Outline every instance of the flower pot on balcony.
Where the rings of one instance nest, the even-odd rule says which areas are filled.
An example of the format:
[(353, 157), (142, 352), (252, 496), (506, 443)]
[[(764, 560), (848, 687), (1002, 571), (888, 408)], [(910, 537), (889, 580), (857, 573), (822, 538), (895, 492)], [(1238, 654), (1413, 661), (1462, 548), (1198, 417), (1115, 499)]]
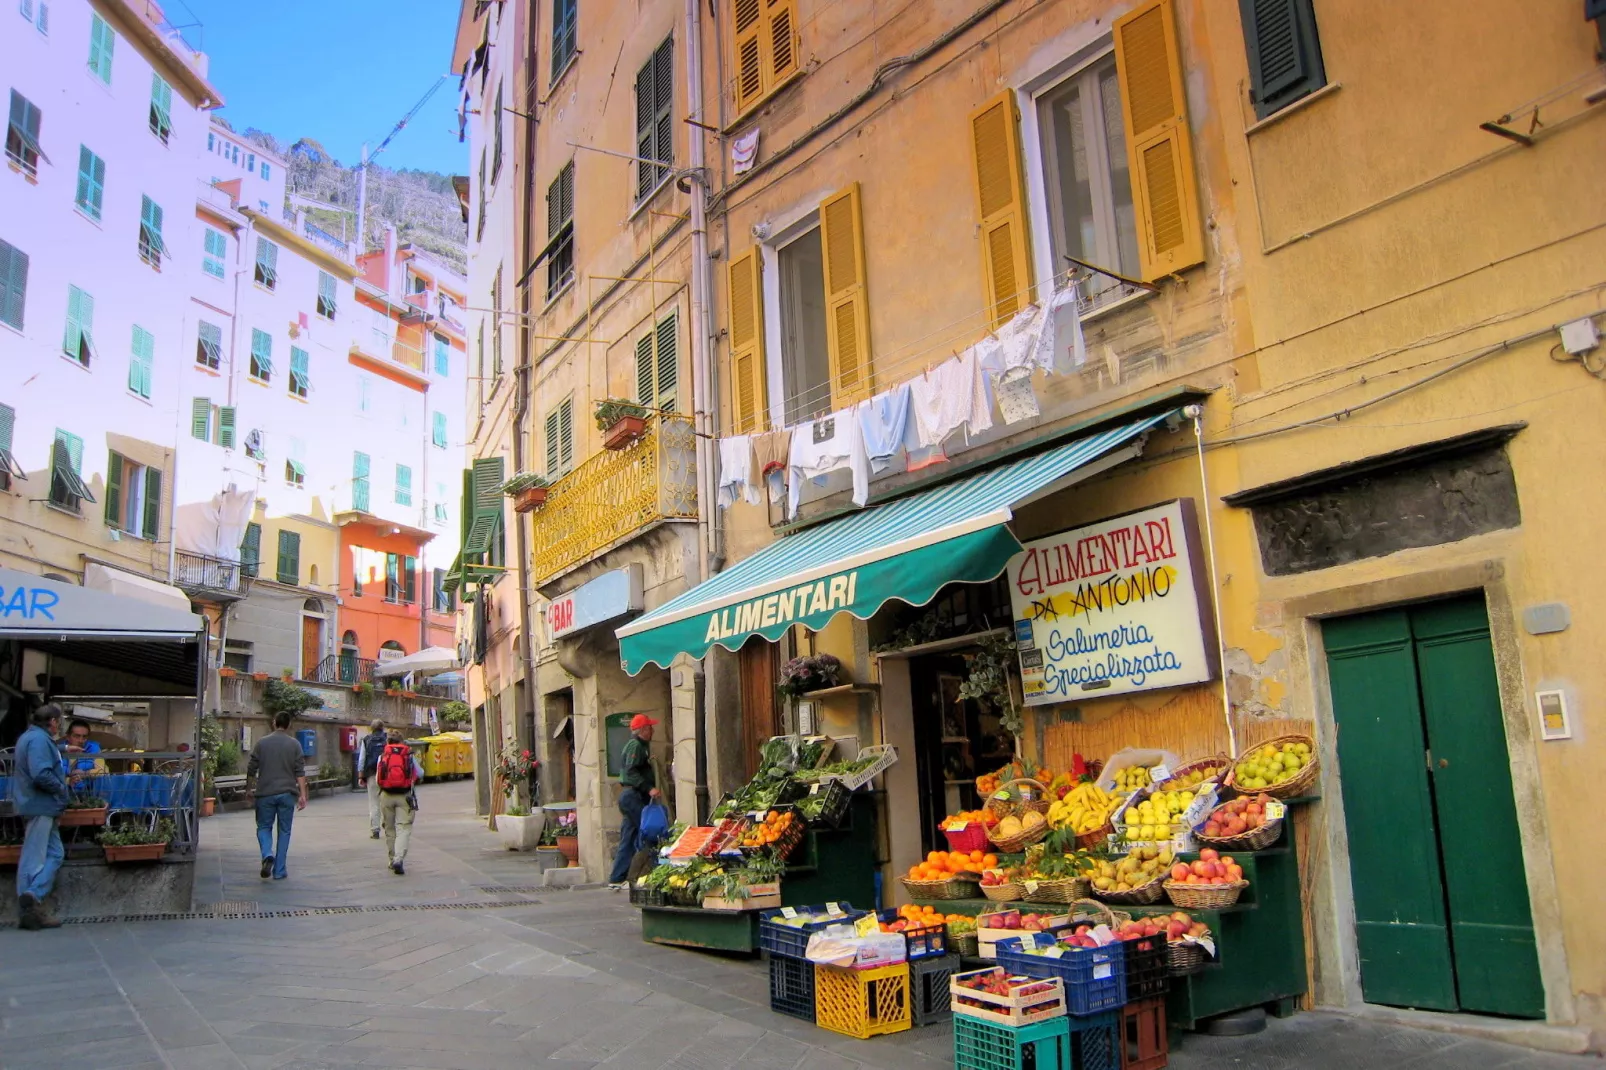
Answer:
[(231, 667), (226, 666), (219, 669), (219, 676), (224, 679), (236, 677), (237, 673), (237, 670)]
[(269, 676), (266, 672), (253, 672), (251, 675), (252, 679), (259, 682), (264, 682), (268, 680)]
[(108, 807), (67, 809), (62, 812), (58, 820), (58, 826), (63, 828), (70, 827), (88, 827), (104, 825), (107, 821)]
[(557, 846), (569, 866), (574, 866), (578, 864), (579, 854), (578, 835), (558, 835), (557, 840)]
[(606, 449), (613, 450), (621, 450), (633, 444), (645, 431), (646, 421), (644, 417), (627, 415), (621, 417), (605, 430), (603, 443)]
[(410, 690), (402, 690), (402, 697), (410, 699), (416, 699), (418, 696), (417, 692)]
[(528, 487), (518, 492), (515, 498), (515, 510), (520, 513), (528, 513), (543, 505), (550, 489), (546, 487)]
[(149, 861), (157, 861), (165, 854), (168, 845), (164, 843), (113, 845), (102, 846), (108, 864)]
[(546, 815), (543, 810), (537, 810), (532, 814), (520, 816), (501, 814), (496, 817), (497, 830), (502, 843), (509, 851), (526, 851), (535, 848), (545, 821)]

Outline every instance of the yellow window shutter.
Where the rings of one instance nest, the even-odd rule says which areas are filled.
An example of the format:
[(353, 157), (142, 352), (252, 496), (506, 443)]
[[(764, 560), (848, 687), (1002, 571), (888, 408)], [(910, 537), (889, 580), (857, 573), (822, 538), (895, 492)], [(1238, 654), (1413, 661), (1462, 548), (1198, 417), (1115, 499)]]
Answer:
[(733, 65), (736, 80), (734, 97), (737, 111), (743, 110), (760, 99), (768, 87), (767, 72), (771, 64), (768, 58), (770, 51), (764, 39), (767, 22), (763, 17), (764, 0), (732, 0), (733, 18)]
[(798, 69), (798, 50), (796, 0), (763, 0), (768, 80), (764, 90), (771, 89)]
[(1173, 0), (1148, 0), (1114, 22), (1113, 30), (1142, 276), (1148, 282), (1204, 261), (1203, 224), (1199, 209)]
[(732, 425), (736, 434), (743, 434), (761, 430), (767, 426), (766, 370), (764, 348), (763, 309), (759, 251), (755, 245), (728, 262), (729, 302), (728, 329), (731, 349)]
[(823, 201), (820, 210), (825, 291), (829, 373), (832, 408), (840, 408), (869, 397), (873, 391), (859, 185), (854, 183)]
[(988, 326), (996, 327), (1011, 319), (1018, 310), (1031, 302), (1032, 276), (1024, 183), (1021, 164), (1018, 111), (1013, 91), (1006, 90), (974, 111), (971, 116), (974, 171), (980, 220)]

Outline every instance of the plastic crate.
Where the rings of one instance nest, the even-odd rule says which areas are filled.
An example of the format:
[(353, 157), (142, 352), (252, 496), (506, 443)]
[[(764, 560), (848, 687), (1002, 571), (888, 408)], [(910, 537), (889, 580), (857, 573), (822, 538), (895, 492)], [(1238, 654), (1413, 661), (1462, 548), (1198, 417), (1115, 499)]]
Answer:
[(852, 793), (840, 780), (825, 780), (813, 784), (801, 799), (814, 795), (823, 795), (824, 799), (818, 814), (814, 819), (807, 822), (810, 827), (839, 828), (851, 809)]
[(760, 911), (759, 939), (761, 948), (775, 955), (799, 959), (805, 959), (809, 936), (833, 924), (852, 922), (869, 912), (854, 910), (848, 902), (840, 902), (839, 906), (844, 913), (828, 916), (825, 906), (797, 908), (795, 913), (813, 918), (802, 926), (789, 926), (777, 924), (774, 919), (782, 917), (785, 911), (793, 908), (773, 908)]
[(816, 1017), (816, 1007), (814, 965), (806, 960), (774, 955), (769, 957), (770, 975), (770, 1007), (774, 1011), (813, 1023)]
[(1168, 989), (1168, 956), (1165, 934), (1125, 942), (1125, 994), (1127, 1003), (1164, 996)]
[[(950, 981), (950, 998), (953, 1012), (961, 1016), (975, 1018), (997, 1025), (1018, 1027), (1065, 1016), (1066, 1012), (1063, 980), (1056, 978), (1012, 977), (999, 966), (955, 975)], [(972, 987), (968, 982), (978, 979), (985, 981), (1002, 978), (1008, 981), (1008, 993), (1000, 994)]]
[[(907, 928), (902, 931), (906, 939), (907, 952), (906, 958), (910, 961), (933, 956), (942, 956), (947, 954), (949, 950), (946, 924), (941, 922), (931, 925)], [(900, 919), (896, 909), (889, 908), (878, 912), (878, 920), (885, 923), (890, 923)]]
[(664, 893), (661, 889), (644, 888), (632, 883), (629, 887), (629, 901), (632, 905), (639, 906), (660, 907), (666, 905), (666, 898)]
[(1000, 941), (995, 945), (996, 961), (1011, 973), (1035, 977), (1059, 977), (1065, 984), (1068, 1014), (1089, 1015), (1121, 1007), (1126, 1001), (1125, 972), (1125, 950), (1119, 943), (1097, 948), (1065, 947), (1059, 958), (1028, 954), (1022, 950), (1023, 940), (1030, 938), (1038, 947), (1049, 947), (1057, 942), (1052, 936), (1039, 933)]
[(1097, 1015), (1064, 1020), (1068, 1022), (1071, 1065), (1077, 1070), (1121, 1070), (1121, 1061), (1124, 1047), (1121, 1031), (1121, 1014), (1115, 1010)]
[(1166, 1018), (1166, 1001), (1161, 997), (1130, 1004), (1121, 1011), (1121, 1070), (1158, 1070), (1168, 1065), (1169, 1048)]
[(859, 773), (847, 775), (833, 775), (832, 779), (842, 782), (850, 791), (856, 791), (864, 787), (898, 760), (898, 756), (894, 746), (886, 744), (863, 747), (859, 752), (857, 758), (874, 757), (874, 762)]
[(917, 1028), (948, 1022), (952, 1016), (950, 989), (951, 978), (961, 969), (960, 957), (956, 954), (925, 957), (909, 963), (910, 978), (909, 982), (913, 1024)]
[(999, 1025), (962, 1015), (954, 1017), (954, 1059), (956, 1070), (1072, 1070), (1069, 1042), (1068, 1018), (1062, 1017), (1018, 1027)]
[(912, 1026), (909, 967), (906, 963), (869, 969), (849, 969), (823, 965), (815, 965), (816, 1024), (822, 1028), (860, 1039), (909, 1030)]

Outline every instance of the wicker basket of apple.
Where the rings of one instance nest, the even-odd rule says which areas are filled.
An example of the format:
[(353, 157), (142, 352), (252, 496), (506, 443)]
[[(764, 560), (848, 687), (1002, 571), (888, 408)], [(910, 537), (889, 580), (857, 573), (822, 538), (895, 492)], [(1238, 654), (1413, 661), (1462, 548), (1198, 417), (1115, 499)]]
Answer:
[(1215, 808), (1195, 831), (1197, 839), (1218, 849), (1255, 851), (1267, 848), (1280, 838), (1283, 821), (1283, 804), (1265, 793), (1237, 797)]
[(1188, 973), (1199, 968), (1208, 959), (1214, 957), (1214, 941), (1208, 926), (1181, 910), (1168, 915), (1154, 915), (1144, 919), (1146, 929), (1150, 924), (1166, 935), (1167, 945), (1168, 969), (1172, 975)]
[(1174, 904), (1180, 907), (1195, 909), (1220, 909), (1234, 904), (1249, 883), (1243, 876), (1243, 870), (1231, 856), (1220, 855), (1214, 848), (1203, 848), (1198, 859), (1192, 863), (1178, 862), (1171, 867), (1170, 878), (1165, 883), (1165, 892)]

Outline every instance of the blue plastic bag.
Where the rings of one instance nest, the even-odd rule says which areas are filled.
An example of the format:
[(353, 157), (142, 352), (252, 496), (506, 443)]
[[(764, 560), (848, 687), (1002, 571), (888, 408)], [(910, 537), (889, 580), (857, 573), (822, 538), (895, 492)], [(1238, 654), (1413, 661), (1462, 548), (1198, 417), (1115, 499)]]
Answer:
[(644, 843), (655, 842), (664, 838), (670, 828), (670, 818), (666, 807), (661, 802), (651, 801), (642, 810), (640, 824), (641, 839)]

